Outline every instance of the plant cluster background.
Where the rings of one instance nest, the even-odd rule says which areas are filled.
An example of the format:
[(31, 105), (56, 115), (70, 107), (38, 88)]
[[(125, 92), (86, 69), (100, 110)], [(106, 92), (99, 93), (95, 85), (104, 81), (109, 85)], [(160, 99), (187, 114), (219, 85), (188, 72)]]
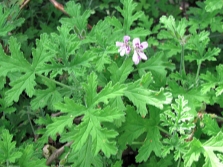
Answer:
[(0, 5), (0, 167), (43, 167), (47, 166), (92, 167), (188, 167), (223, 167), (223, 134), (222, 130), (223, 116), (223, 54), (221, 49), (223, 41), (223, 0), (205, 0), (201, 1), (187, 0), (89, 0), (1, 0)]

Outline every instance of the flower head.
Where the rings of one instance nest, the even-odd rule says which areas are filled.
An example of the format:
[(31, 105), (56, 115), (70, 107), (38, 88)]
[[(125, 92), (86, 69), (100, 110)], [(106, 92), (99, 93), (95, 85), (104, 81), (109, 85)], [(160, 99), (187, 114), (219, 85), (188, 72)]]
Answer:
[(148, 47), (148, 43), (146, 42), (144, 42), (140, 43), (140, 39), (139, 38), (135, 38), (133, 39), (133, 43), (134, 53), (132, 59), (135, 64), (137, 65), (141, 59), (146, 60), (147, 60), (147, 56), (144, 54), (143, 50), (147, 48)]
[(116, 46), (119, 47), (118, 51), (120, 54), (120, 56), (124, 56), (124, 54), (129, 54), (131, 49), (128, 43), (130, 39), (130, 37), (128, 36), (124, 36), (123, 40), (125, 41), (123, 42), (116, 42)]

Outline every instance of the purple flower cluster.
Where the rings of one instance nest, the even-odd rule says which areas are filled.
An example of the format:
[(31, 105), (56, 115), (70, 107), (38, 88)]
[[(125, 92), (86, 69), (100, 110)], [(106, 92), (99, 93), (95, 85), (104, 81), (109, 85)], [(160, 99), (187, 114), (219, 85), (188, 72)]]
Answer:
[(148, 43), (146, 42), (144, 42), (140, 43), (140, 39), (138, 38), (134, 38), (132, 42), (132, 47), (131, 46), (130, 41), (129, 43), (130, 37), (128, 36), (124, 36), (123, 40), (125, 41), (123, 42), (116, 42), (116, 46), (119, 47), (118, 51), (120, 54), (120, 56), (129, 55), (129, 54), (132, 48), (135, 51), (134, 52), (132, 59), (133, 61), (136, 65), (140, 62), (141, 59), (146, 60), (147, 60), (147, 56), (145, 55), (143, 50), (144, 50), (148, 47)]

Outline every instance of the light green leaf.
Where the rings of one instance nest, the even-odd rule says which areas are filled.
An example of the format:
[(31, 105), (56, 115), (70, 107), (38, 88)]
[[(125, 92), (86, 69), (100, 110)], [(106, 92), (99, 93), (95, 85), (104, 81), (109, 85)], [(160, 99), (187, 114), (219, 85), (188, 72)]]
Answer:
[(188, 26), (187, 24), (187, 20), (185, 18), (181, 19), (181, 21), (180, 22), (176, 24), (174, 17), (172, 16), (166, 17), (168, 16), (162, 16), (160, 19), (160, 23), (162, 23), (166, 29), (171, 33), (169, 34), (178, 41), (181, 41), (183, 38), (186, 31), (186, 27)]
[(163, 122), (162, 125), (165, 126), (169, 126), (169, 130), (171, 134), (175, 133), (176, 131), (183, 135), (191, 132), (192, 128), (196, 127), (195, 126), (194, 122), (195, 116), (190, 111), (190, 107), (188, 107), (188, 101), (184, 99), (184, 96), (178, 96), (178, 99), (174, 100), (176, 101), (176, 105), (175, 103), (171, 104), (171, 106), (172, 110), (168, 110), (164, 112), (161, 116)]
[(116, 9), (121, 13), (124, 18), (123, 29), (124, 27), (124, 32), (125, 34), (129, 34), (130, 32), (130, 28), (133, 22), (138, 19), (143, 15), (143, 12), (142, 11), (133, 13), (136, 7), (137, 7), (137, 3), (136, 3), (131, 0), (122, 0), (121, 2), (123, 5), (124, 6), (122, 10), (119, 6)]
[(84, 11), (82, 14), (81, 5), (79, 4), (75, 4), (75, 2), (74, 1), (70, 1), (66, 3), (65, 10), (71, 17), (66, 17), (62, 18), (60, 21), (63, 25), (67, 25), (71, 28), (77, 27), (75, 28), (79, 31), (75, 33), (77, 33), (81, 34), (81, 31), (87, 29), (87, 23), (89, 16), (90, 18), (91, 11), (89, 10), (84, 10)]
[(223, 5), (223, 1), (219, 0), (221, 1), (217, 0), (208, 0), (204, 1), (204, 2), (206, 6), (205, 5), (205, 10), (208, 12), (212, 12), (219, 9), (222, 9)]
[(147, 89), (143, 88), (140, 84), (140, 80), (136, 81), (136, 82), (128, 84), (128, 86), (124, 93), (127, 98), (133, 102), (133, 103), (137, 108), (137, 112), (141, 114), (144, 117), (148, 112), (146, 106), (148, 104), (155, 106), (158, 108), (162, 109), (164, 104), (168, 104), (171, 103), (172, 99), (172, 97), (171, 93), (167, 92), (164, 92), (162, 88), (158, 93), (158, 91), (154, 91)]
[(12, 142), (12, 138), (13, 136), (9, 134), (9, 131), (4, 129), (5, 130), (2, 130), (0, 138), (0, 162), (3, 163), (10, 162), (14, 163), (16, 159), (20, 158), (22, 155), (22, 153), (18, 151), (16, 151), (16, 146), (15, 148), (16, 142)]
[(75, 103), (73, 99), (65, 98), (64, 99), (64, 103), (58, 103), (54, 105), (56, 109), (61, 110), (59, 111), (64, 112), (70, 114), (74, 117), (76, 117), (82, 115), (87, 109), (87, 108), (80, 104)]
[(183, 157), (185, 161), (185, 163), (184, 161), (185, 167), (191, 167), (191, 165), (192, 165), (194, 161), (198, 161), (201, 153), (203, 151), (202, 144), (203, 143), (199, 143), (201, 142), (195, 138), (194, 138), (192, 142), (190, 143), (190, 147), (189, 151), (186, 152)]
[(31, 105), (32, 109), (35, 110), (39, 108), (44, 108), (46, 106), (51, 109), (53, 110), (54, 109), (53, 105), (57, 103), (62, 101), (62, 97), (60, 93), (56, 87), (56, 85), (52, 82), (48, 82), (47, 84), (48, 88), (44, 90), (36, 90), (35, 95), (36, 96), (33, 100), (32, 98)]
[(118, 67), (116, 63), (114, 62), (112, 62), (110, 66), (109, 65), (108, 69), (111, 74), (111, 80), (114, 84), (118, 82), (120, 83), (124, 83), (128, 76), (133, 70), (134, 68), (131, 66), (133, 65), (132, 60), (128, 59), (126, 59), (121, 66), (122, 67)]
[(6, 100), (7, 104), (9, 104), (13, 101), (17, 102), (19, 99), (20, 94), (25, 90), (25, 91), (29, 97), (32, 97), (34, 93), (34, 86), (36, 85), (35, 78), (35, 74), (32, 72), (27, 72), (26, 74), (19, 78), (19, 79), (12, 82), (10, 84), (12, 87), (12, 89), (8, 90), (6, 93)]
[(57, 132), (58, 134), (62, 134), (62, 131), (63, 133), (65, 127), (71, 127), (73, 123), (73, 119), (74, 119), (73, 115), (68, 115), (64, 116), (56, 117), (52, 118), (53, 121), (54, 122), (46, 126), (47, 132), (46, 130), (46, 134), (52, 138), (54, 140), (56, 140)]
[(109, 82), (101, 91), (96, 97), (94, 103), (95, 104), (100, 103), (98, 102), (102, 102), (107, 104), (108, 103), (108, 99), (112, 98), (116, 98), (116, 97), (124, 95), (124, 91), (126, 90), (126, 86), (118, 83), (113, 86), (112, 87), (112, 82)]
[(101, 158), (100, 155), (94, 156), (92, 152), (92, 139), (89, 137), (86, 143), (81, 149), (80, 151), (76, 152), (75, 153), (68, 156), (68, 159), (73, 162), (74, 162), (75, 167), (91, 167), (92, 165), (92, 164), (97, 167), (103, 167), (103, 163)]
[(20, 45), (14, 37), (10, 37), (9, 42), (9, 47), (11, 54), (11, 56), (9, 56), (5, 54), (3, 49), (1, 45), (0, 48), (0, 60), (1, 64), (0, 69), (0, 75), (4, 75), (3, 76), (7, 75), (8, 72), (29, 72), (32, 70), (31, 67), (30, 63), (24, 58), (23, 54), (20, 50)]
[(122, 149), (124, 150), (127, 145), (131, 145), (133, 141), (139, 137), (139, 136), (145, 132), (146, 132), (146, 126), (145, 126), (147, 121), (149, 120), (145, 119), (144, 119), (137, 114), (133, 107), (129, 106), (127, 106), (126, 111), (126, 120), (121, 128), (121, 131), (123, 131), (121, 134), (120, 138), (119, 136), (119, 141), (121, 148)]
[(210, 117), (212, 116), (205, 114), (204, 113), (202, 121), (204, 124), (204, 128), (202, 130), (204, 133), (210, 136), (214, 136), (218, 134), (221, 130), (218, 125), (216, 120)]
[(221, 162), (220, 161), (218, 157), (217, 157), (215, 152), (218, 152), (223, 153), (223, 143), (222, 139), (223, 137), (223, 133), (221, 132), (220, 132), (215, 136), (214, 136), (203, 144), (204, 153), (205, 159), (205, 163), (203, 167), (218, 167), (223, 166), (223, 163)]
[[(140, 70), (148, 70), (152, 72), (152, 74), (155, 74), (157, 73), (161, 75), (162, 76), (166, 76), (167, 72), (167, 68), (168, 69), (172, 71), (175, 67), (174, 64), (170, 63), (168, 59), (164, 53), (165, 52), (156, 52), (158, 53), (154, 53), (156, 54), (150, 58), (144, 63), (140, 63), (137, 68)], [(155, 76), (157, 75), (153, 75)]]
[(145, 161), (145, 163), (150, 156), (152, 152), (154, 152), (156, 156), (160, 157), (161, 155), (161, 150), (163, 146), (160, 140), (161, 140), (161, 134), (160, 134), (158, 126), (160, 121), (159, 116), (160, 118), (160, 110), (154, 107), (151, 107), (150, 110), (150, 116), (149, 120), (146, 121), (146, 126), (145, 124), (147, 134), (143, 144), (139, 149), (138, 152), (139, 152), (137, 156), (136, 157), (136, 161), (139, 162)]
[[(77, 151), (81, 149), (86, 142), (87, 140), (90, 136), (92, 137), (93, 145), (92, 151), (94, 154), (94, 155), (98, 154), (99, 150), (102, 150), (104, 153), (106, 157), (110, 157), (111, 154), (114, 154), (113, 155), (117, 153), (117, 147), (114, 145), (116, 144), (112, 139), (116, 137), (118, 134), (117, 132), (113, 130), (109, 130), (106, 128), (102, 128), (99, 121), (98, 117), (91, 112), (87, 112), (82, 120), (83, 122), (75, 128), (76, 130), (75, 129), (76, 132), (74, 136), (75, 141), (73, 145), (72, 144), (73, 149)], [(100, 112), (103, 113), (103, 111)]]
[(96, 93), (97, 83), (98, 85), (97, 79), (97, 75), (95, 73), (91, 73), (87, 78), (88, 84), (84, 83), (86, 84), (83, 85), (86, 92), (86, 93), (85, 97), (87, 106), (91, 106), (95, 101), (94, 98), (95, 98), (97, 94)]
[(207, 93), (211, 89), (217, 87), (216, 90), (216, 94), (215, 92), (216, 96), (217, 96), (221, 95), (223, 91), (222, 82), (223, 82), (222, 75), (223, 69), (223, 65), (218, 65), (220, 66), (216, 66), (217, 75), (214, 75), (210, 72), (208, 70), (206, 74), (201, 74), (200, 78), (204, 80), (205, 81), (202, 85), (202, 89), (201, 89), (203, 93)]
[(12, 31), (14, 29), (19, 26), (23, 23), (25, 19), (23, 18), (18, 17), (20, 10), (18, 5), (11, 5), (11, 7), (10, 8), (6, 6), (3, 5), (3, 1), (0, 5), (0, 37), (3, 37), (9, 35), (8, 33)]
[(45, 161), (47, 160), (43, 159), (37, 159), (39, 158), (35, 157), (34, 152), (35, 154), (34, 150), (33, 145), (29, 145), (25, 147), (22, 153), (22, 155), (19, 160), (19, 165), (23, 167), (28, 167), (32, 166), (33, 167), (37, 167), (41, 166), (42, 167), (46, 167), (46, 163)]

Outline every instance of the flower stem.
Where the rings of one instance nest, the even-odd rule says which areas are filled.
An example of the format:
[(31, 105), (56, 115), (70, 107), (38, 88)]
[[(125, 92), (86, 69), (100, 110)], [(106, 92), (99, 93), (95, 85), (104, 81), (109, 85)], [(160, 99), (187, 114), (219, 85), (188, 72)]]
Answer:
[(197, 63), (198, 65), (197, 71), (195, 79), (195, 85), (197, 83), (200, 71), (201, 63), (200, 62)]
[(62, 87), (72, 90), (73, 90), (73, 88), (69, 86), (64, 84), (52, 79), (40, 74), (36, 74), (40, 77), (43, 78), (52, 82), (56, 84), (61, 86)]

